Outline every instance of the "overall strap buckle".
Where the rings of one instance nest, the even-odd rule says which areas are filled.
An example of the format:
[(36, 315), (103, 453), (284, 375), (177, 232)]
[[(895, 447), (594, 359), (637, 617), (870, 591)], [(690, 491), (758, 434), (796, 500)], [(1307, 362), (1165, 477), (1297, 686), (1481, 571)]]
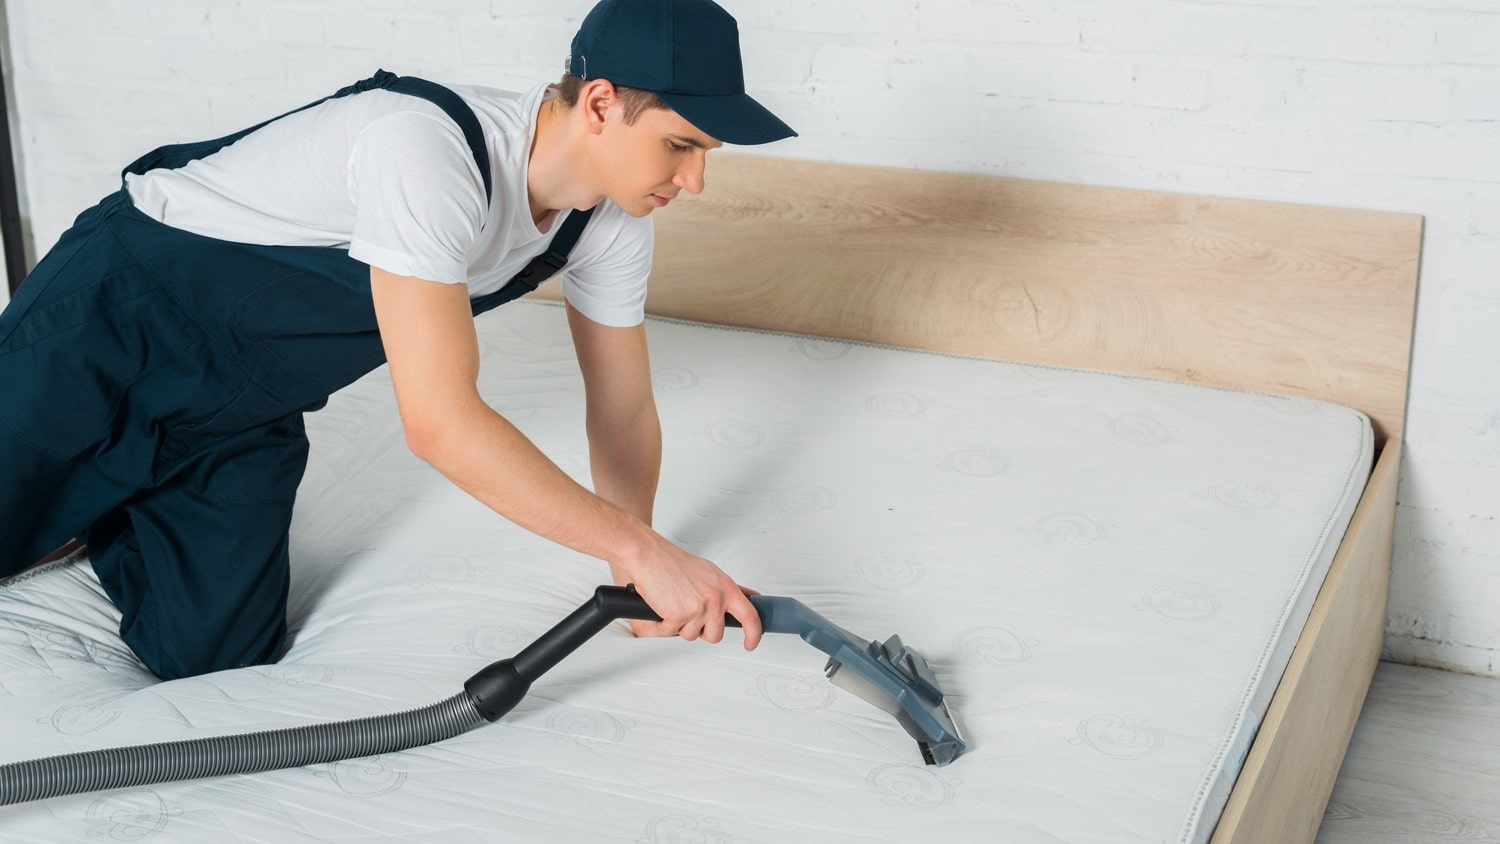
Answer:
[(512, 283), (519, 282), (534, 290), (557, 273), (567, 264), (569, 255), (596, 208), (591, 208), (584, 211), (576, 211), (568, 216), (545, 252), (532, 259), (528, 264), (511, 279)]
[(385, 89), (390, 87), (399, 77), (395, 74), (380, 68), (373, 76), (358, 81), (339, 90), (329, 98), (338, 98), (377, 89)]

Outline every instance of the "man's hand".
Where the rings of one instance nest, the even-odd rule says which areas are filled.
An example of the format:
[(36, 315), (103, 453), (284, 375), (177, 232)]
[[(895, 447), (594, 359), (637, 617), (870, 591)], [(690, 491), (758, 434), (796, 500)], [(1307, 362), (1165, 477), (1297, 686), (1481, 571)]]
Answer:
[(719, 643), (723, 639), (726, 614), (735, 618), (743, 629), (745, 650), (753, 650), (762, 637), (761, 620), (746, 595), (757, 595), (757, 591), (742, 587), (710, 561), (691, 554), (664, 540), (654, 557), (637, 567), (611, 561), (617, 582), (633, 583), (644, 600), (663, 620), (659, 622), (633, 621), (632, 628), (637, 636), (680, 636), (689, 642), (700, 638), (711, 643)]

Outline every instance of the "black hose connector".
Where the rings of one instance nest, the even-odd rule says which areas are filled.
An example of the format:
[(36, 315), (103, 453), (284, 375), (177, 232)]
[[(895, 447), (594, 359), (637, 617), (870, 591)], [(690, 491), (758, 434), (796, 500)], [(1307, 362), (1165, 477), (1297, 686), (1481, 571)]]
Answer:
[(515, 669), (515, 659), (505, 659), (490, 664), (467, 680), (464, 685), (464, 689), (476, 711), (489, 722), (495, 722), (516, 706), (529, 690), (531, 681), (521, 676)]
[(615, 619), (661, 620), (632, 586), (599, 586), (594, 596), (514, 657), (493, 663), (465, 681), (464, 687), (476, 710), (491, 723), (501, 718), (522, 700), (535, 680), (602, 630)]

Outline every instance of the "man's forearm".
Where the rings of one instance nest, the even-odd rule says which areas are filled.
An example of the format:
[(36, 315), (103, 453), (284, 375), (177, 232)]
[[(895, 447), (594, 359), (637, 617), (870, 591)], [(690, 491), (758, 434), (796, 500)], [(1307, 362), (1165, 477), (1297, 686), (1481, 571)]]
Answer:
[(525, 529), (584, 554), (611, 561), (634, 561), (649, 555), (651, 547), (659, 541), (646, 520), (626, 506), (590, 492), (561, 470), (510, 422), (478, 399), (449, 419), (442, 433), (413, 444), (414, 451), (473, 497)]
[(652, 524), (654, 501), (658, 486), (662, 452), (662, 439), (659, 420), (653, 403), (648, 403), (627, 420), (606, 420), (590, 417), (588, 427), (591, 469), (595, 491), (601, 498), (614, 504), (647, 524)]

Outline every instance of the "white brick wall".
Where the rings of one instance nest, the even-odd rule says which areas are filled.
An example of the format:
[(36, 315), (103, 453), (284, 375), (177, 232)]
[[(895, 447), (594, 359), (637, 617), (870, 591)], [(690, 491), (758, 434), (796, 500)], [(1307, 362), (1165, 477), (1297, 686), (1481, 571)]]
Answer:
[[(1387, 645), (1391, 658), (1500, 676), (1500, 356), (1500, 69), (1500, 2), (1473, 0), (722, 0), (739, 17), (751, 86), (803, 136), (762, 151), (772, 154), (1416, 212), (1428, 217)], [(155, 143), (221, 134), (310, 99), (382, 66), (434, 78), (515, 87), (555, 76), (586, 0), (7, 0), (10, 67), (28, 221), (40, 249), (52, 243), (76, 212), (115, 186), (119, 167)]]

